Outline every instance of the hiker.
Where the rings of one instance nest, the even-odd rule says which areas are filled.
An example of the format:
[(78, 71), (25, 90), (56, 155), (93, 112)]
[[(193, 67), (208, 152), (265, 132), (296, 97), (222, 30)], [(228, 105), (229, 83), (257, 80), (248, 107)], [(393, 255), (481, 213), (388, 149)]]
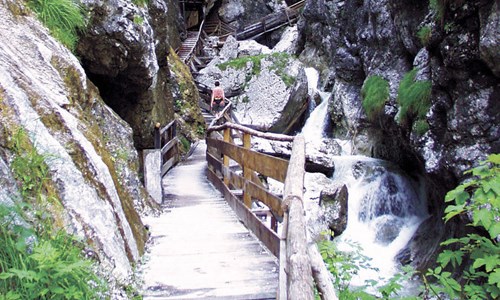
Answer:
[(216, 112), (216, 117), (219, 117), (219, 113), (221, 112), (225, 105), (225, 100), (224, 102), (225, 96), (224, 91), (222, 87), (221, 88), (220, 83), (219, 81), (215, 81), (215, 86), (213, 90), (212, 91), (211, 100), (210, 107), (211, 105), (211, 110)]

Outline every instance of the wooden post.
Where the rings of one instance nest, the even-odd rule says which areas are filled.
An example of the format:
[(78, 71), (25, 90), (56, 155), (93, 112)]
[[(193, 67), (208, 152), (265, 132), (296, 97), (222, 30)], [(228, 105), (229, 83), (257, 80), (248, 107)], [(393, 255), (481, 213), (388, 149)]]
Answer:
[(155, 125), (154, 132), (154, 149), (161, 149), (161, 144), (160, 127), (161, 125), (158, 121)]
[(311, 263), (312, 271), (318, 291), (322, 300), (338, 300), (338, 298), (333, 287), (332, 275), (327, 269), (324, 262), (322, 257), (315, 243), (311, 243), (309, 246), (308, 251)]
[(310, 300), (314, 299), (312, 276), (311, 266), (308, 253), (308, 247), (304, 214), (303, 199), (303, 184), (305, 172), (305, 138), (300, 134), (295, 137), (284, 187), (284, 205), (288, 212), (287, 248), (286, 251), (288, 271), (287, 286), (287, 299), (291, 299)]
[[(247, 167), (248, 166), (242, 165), (243, 171), (243, 176), (245, 180), (245, 187), (243, 191), (243, 198), (245, 205), (249, 208), (251, 208), (252, 202), (251, 196), (249, 192), (247, 191), (246, 186), (246, 182), (251, 181), (252, 170)], [(247, 133), (243, 133), (243, 147), (246, 149), (250, 149), (251, 145), (251, 135)]]
[[(229, 158), (227, 155), (223, 155), (223, 172), (224, 184), (227, 186), (229, 183), (229, 178), (227, 175), (227, 173), (229, 169)], [(231, 143), (231, 130), (230, 128), (226, 128), (224, 131), (224, 141), (229, 143), (230, 141)]]

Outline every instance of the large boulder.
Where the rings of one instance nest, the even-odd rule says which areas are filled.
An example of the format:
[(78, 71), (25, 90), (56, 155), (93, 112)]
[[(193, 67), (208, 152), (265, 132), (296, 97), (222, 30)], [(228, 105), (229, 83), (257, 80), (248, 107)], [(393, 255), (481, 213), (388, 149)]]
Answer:
[(237, 95), (229, 99), (234, 103), (235, 115), (241, 123), (254, 126), (269, 131), (283, 133), (288, 133), (300, 127), (301, 118), (307, 108), (308, 97), (307, 93), (308, 83), (302, 64), (287, 53), (279, 52), (273, 52), (266, 47), (253, 41), (237, 41), (229, 36), (218, 56), (211, 61), (206, 68), (202, 69), (196, 80), (208, 86), (213, 86), (216, 80), (220, 81), (227, 94)]
[(153, 139), (151, 132), (156, 122), (165, 124), (173, 120), (173, 98), (169, 81), (170, 73), (167, 62), (169, 51), (178, 47), (181, 41), (179, 33), (183, 31), (183, 22), (178, 10), (178, 5), (174, 0), (162, 1), (158, 0), (150, 1), (148, 6), (137, 6), (132, 1), (120, 0), (101, 1), (85, 0), (81, 2), (90, 13), (88, 27), (81, 35), (77, 48), (77, 52), (87, 73), (93, 82), (98, 86), (105, 101), (124, 119), (133, 127), (136, 147), (140, 149), (153, 147)]

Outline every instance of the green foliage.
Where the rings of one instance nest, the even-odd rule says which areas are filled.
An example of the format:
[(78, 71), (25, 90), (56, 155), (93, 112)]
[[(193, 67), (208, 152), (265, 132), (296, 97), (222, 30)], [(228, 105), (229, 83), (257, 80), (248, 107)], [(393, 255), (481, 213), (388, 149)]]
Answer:
[(253, 56), (247, 56), (234, 59), (224, 63), (219, 64), (218, 66), (223, 72), (229, 67), (238, 70), (246, 68), (250, 64), (252, 68), (252, 72), (247, 76), (246, 80), (249, 81), (252, 77), (260, 74), (261, 68), (261, 63), (262, 59), (269, 59), (272, 61), (272, 65), (269, 69), (281, 78), (287, 87), (289, 87), (295, 83), (295, 77), (291, 76), (286, 72), (286, 68), (289, 63), (290, 55), (286, 53), (274, 53), (270, 55), (266, 54), (262, 54)]
[(143, 17), (138, 15), (134, 15), (133, 22), (138, 25), (142, 25), (144, 21), (144, 18)]
[(410, 125), (414, 119), (424, 119), (430, 107), (431, 83), (430, 81), (415, 81), (417, 69), (413, 69), (405, 75), (400, 83), (398, 90), (398, 102), (400, 106), (399, 121), (404, 124)]
[(97, 299), (103, 296), (106, 290), (105, 283), (100, 280), (94, 272), (92, 262), (82, 257), (82, 250), (76, 240), (62, 231), (53, 231), (49, 222), (31, 229), (20, 225), (18, 220), (23, 214), (23, 210), (31, 209), (26, 203), (21, 207), (14, 207), (0, 206), (0, 259), (0, 299)]
[(200, 124), (198, 124), (196, 128), (196, 131), (199, 136), (201, 136), (205, 134), (206, 129), (204, 125)]
[(443, 20), (444, 16), (445, 6), (445, 0), (429, 0), (429, 9), (435, 13), (435, 19), (439, 21), (439, 20)]
[(34, 10), (38, 17), (50, 31), (54, 37), (71, 50), (74, 50), (78, 39), (78, 31), (83, 29), (86, 24), (84, 13), (80, 5), (74, 0), (28, 0), (28, 5)]
[(42, 190), (46, 182), (50, 179), (49, 174), (49, 169), (45, 162), (46, 156), (38, 154), (35, 148), (30, 145), (26, 133), (23, 129), (19, 129), (12, 137), (12, 149), (15, 155), (15, 156), (12, 162), (12, 168), (16, 179), (20, 182), (21, 188), (21, 194), (25, 199), (30, 198), (34, 198), (37, 200), (41, 200)]
[(260, 74), (261, 64), (261, 60), (267, 55), (262, 54), (261, 55), (251, 56), (247, 56), (234, 59), (218, 65), (219, 68), (223, 71), (224, 71), (229, 67), (238, 70), (246, 68), (248, 63), (251, 63), (252, 69), (252, 75), (256, 75)]
[[(355, 300), (396, 299), (415, 300), (420, 298), (414, 297), (402, 297), (398, 294), (404, 289), (402, 282), (407, 282), (414, 276), (415, 272), (410, 266), (403, 267), (403, 272), (389, 279), (387, 283), (381, 286), (377, 286), (378, 282), (374, 280), (365, 281), (365, 285), (353, 289), (350, 285), (352, 278), (362, 269), (371, 269), (377, 271), (377, 269), (371, 267), (369, 258), (360, 254), (362, 249), (357, 245), (351, 245), (353, 251), (347, 252), (338, 250), (334, 242), (327, 240), (323, 240), (318, 243), (319, 251), (328, 269), (333, 276), (334, 280), (334, 287), (337, 293), (338, 298), (344, 300)], [(373, 295), (365, 291), (369, 288), (375, 287), (379, 295)]]
[(389, 82), (382, 77), (377, 75), (373, 75), (368, 77), (365, 81), (362, 87), (361, 91), (362, 101), (362, 105), (367, 115), (369, 120), (375, 120), (380, 114), (383, 110), (385, 103), (389, 98)]
[(190, 149), (191, 148), (191, 144), (189, 140), (185, 137), (184, 136), (180, 136), (181, 147), (182, 147), (183, 152), (187, 153)]
[(425, 134), (429, 129), (429, 125), (427, 121), (419, 119), (413, 125), (413, 129), (416, 133), (417, 135), (421, 136)]
[(334, 243), (328, 240), (323, 240), (318, 243), (319, 251), (328, 269), (334, 278), (334, 287), (338, 294), (339, 299), (358, 299), (358, 297), (365, 299), (375, 299), (374, 297), (370, 298), (365, 298), (371, 295), (363, 291), (363, 287), (354, 291), (349, 290), (349, 285), (352, 279), (359, 271), (363, 267), (369, 268), (369, 261), (367, 257), (361, 255), (360, 252), (359, 246), (353, 246), (358, 251), (346, 252), (339, 251)]
[(429, 26), (423, 26), (417, 33), (417, 37), (419, 38), (421, 42), (424, 46), (428, 46), (432, 33), (432, 28)]
[(290, 75), (286, 72), (286, 69), (289, 64), (291, 57), (288, 53), (280, 53), (276, 52), (278, 53), (273, 53), (270, 57), (273, 63), (271, 67), (270, 66), (270, 70), (274, 71), (283, 81), (287, 87), (288, 87), (292, 86), (295, 82), (295, 77)]
[[(477, 167), (465, 172), (472, 176), (470, 180), (452, 190), (446, 195), (445, 200), (449, 204), (445, 210), (444, 222), (460, 215), (465, 215), (471, 218), (470, 226), (483, 230), (488, 234), (484, 235), (471, 233), (463, 237), (450, 239), (442, 243), (443, 246), (456, 245), (456, 250), (448, 249), (439, 254), (437, 261), (440, 266), (429, 270), (425, 276), (437, 279), (439, 285), (426, 284), (428, 288), (436, 294), (443, 291), (453, 299), (498, 299), (500, 295), (500, 247), (497, 240), (500, 235), (500, 154), (492, 154)], [(463, 273), (460, 278), (453, 278), (451, 272), (447, 271), (447, 267), (464, 269)], [(467, 263), (470, 259), (472, 263)]]
[(132, 0), (133, 3), (138, 6), (145, 6), (149, 4), (149, 0)]

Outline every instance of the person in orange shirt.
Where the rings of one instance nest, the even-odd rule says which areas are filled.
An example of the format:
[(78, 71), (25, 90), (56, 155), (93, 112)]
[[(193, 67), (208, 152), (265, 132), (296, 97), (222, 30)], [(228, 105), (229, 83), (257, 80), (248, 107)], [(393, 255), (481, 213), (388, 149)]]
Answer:
[(225, 105), (225, 100), (224, 102), (225, 96), (224, 91), (222, 87), (221, 88), (220, 83), (219, 81), (215, 81), (215, 86), (213, 90), (212, 89), (211, 101), (210, 105), (212, 111), (215, 111), (216, 115), (216, 117), (219, 117), (219, 113), (221, 112)]

